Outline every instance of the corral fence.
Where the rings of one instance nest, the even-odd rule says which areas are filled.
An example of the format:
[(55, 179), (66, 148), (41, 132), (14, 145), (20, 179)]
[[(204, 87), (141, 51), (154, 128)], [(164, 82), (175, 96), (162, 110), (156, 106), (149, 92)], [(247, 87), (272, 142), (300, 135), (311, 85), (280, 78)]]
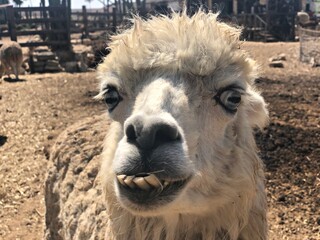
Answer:
[[(56, 6), (58, 7), (29, 7), (13, 8), (13, 6), (7, 6), (5, 9), (7, 24), (1, 25), (3, 26), (0, 33), (0, 37), (9, 37), (13, 41), (17, 41), (17, 36), (30, 36), (39, 35), (43, 41), (39, 41), (39, 39), (35, 39), (31, 38), (28, 42), (21, 43), (22, 46), (26, 46), (30, 47), (32, 46), (51, 45), (66, 45), (70, 42), (69, 35), (70, 37), (69, 28), (70, 22), (68, 17), (68, 9), (64, 7)], [(51, 35), (66, 35), (60, 40), (54, 41), (50, 41)], [(58, 26), (60, 25), (64, 25), (64, 28)]]
[(243, 37), (248, 40), (255, 41), (265, 41), (265, 42), (278, 40), (285, 41), (295, 41), (295, 13), (258, 13), (260, 14), (252, 13), (242, 13), (237, 15), (236, 14), (237, 24), (244, 27)]
[(92, 12), (87, 10), (86, 6), (83, 6), (81, 11), (75, 11), (71, 12), (71, 33), (81, 33), (85, 36), (82, 37), (87, 37), (91, 32), (104, 31), (110, 31), (115, 32), (118, 24), (123, 20), (124, 14), (118, 13), (117, 8), (113, 7), (111, 11), (107, 11), (104, 8), (103, 11), (98, 11)]
[[(14, 7), (11, 5), (4, 5), (0, 6), (0, 39), (3, 37), (9, 37), (13, 41), (17, 41), (18, 36), (29, 36), (29, 40), (25, 42), (18, 41), (23, 47), (47, 46), (59, 48), (70, 45), (72, 33), (81, 33), (84, 37), (88, 36), (90, 32), (101, 30), (106, 31), (116, 31), (117, 24), (118, 26), (123, 18), (122, 14), (117, 12), (117, 10), (114, 6), (111, 11), (97, 12), (88, 12), (84, 6), (80, 12), (71, 12), (70, 3), (70, 0), (68, 0), (69, 4), (65, 6), (51, 6), (47, 7), (43, 6), (37, 7)], [(35, 39), (35, 35), (40, 37)]]
[(300, 61), (313, 64), (314, 65), (320, 65), (320, 31), (318, 30), (314, 30), (302, 28), (299, 29), (300, 43)]

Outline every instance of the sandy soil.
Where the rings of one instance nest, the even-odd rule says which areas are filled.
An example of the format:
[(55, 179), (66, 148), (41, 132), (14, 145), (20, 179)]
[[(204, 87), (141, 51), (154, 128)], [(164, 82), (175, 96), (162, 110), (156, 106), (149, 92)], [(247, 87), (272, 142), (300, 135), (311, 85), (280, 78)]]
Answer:
[(26, 75), (22, 77), (22, 81), (16, 82), (3, 81), (0, 85), (0, 146), (0, 198), (0, 239), (42, 239), (43, 232), (44, 206), (43, 186), (50, 146), (58, 134), (74, 122), (94, 114), (101, 114), (104, 109), (103, 105), (95, 102), (91, 99), (96, 93), (98, 84), (93, 73), (74, 74), (60, 73), (56, 74)]
[[(273, 240), (282, 239), (311, 240), (320, 239), (320, 99), (319, 95), (320, 85), (320, 68), (313, 68), (297, 61), (299, 54), (299, 43), (244, 43), (244, 48), (248, 50), (255, 59), (262, 64), (263, 76), (256, 81), (269, 105), (271, 121), (269, 126), (261, 133), (257, 133), (257, 142), (261, 152), (260, 154), (266, 165), (266, 173), (269, 210), (270, 236)], [(285, 67), (281, 69), (268, 68), (268, 58), (285, 52), (287, 59), (284, 63)]]
[[(270, 239), (292, 239), (311, 240), (320, 239), (320, 99), (319, 95), (320, 81), (320, 68), (316, 69), (298, 62), (299, 43), (248, 43), (242, 45), (261, 65), (263, 72), (262, 77), (257, 80), (257, 84), (269, 104), (271, 120), (269, 126), (261, 133), (257, 133), (257, 139), (258, 145), (261, 150), (260, 154), (266, 164), (266, 176), (269, 207)], [(94, 73), (71, 74), (63, 73), (53, 74), (27, 75), (22, 77), (22, 81), (17, 82), (6, 79), (0, 83), (0, 239), (6, 240), (17, 239), (25, 240), (42, 239), (43, 234), (44, 206), (43, 185), (50, 148), (58, 134), (70, 125), (85, 117), (100, 114), (104, 109), (103, 104), (94, 102), (91, 97), (96, 93), (97, 83)], [(285, 68), (280, 69), (268, 68), (268, 58), (281, 53), (286, 54)]]

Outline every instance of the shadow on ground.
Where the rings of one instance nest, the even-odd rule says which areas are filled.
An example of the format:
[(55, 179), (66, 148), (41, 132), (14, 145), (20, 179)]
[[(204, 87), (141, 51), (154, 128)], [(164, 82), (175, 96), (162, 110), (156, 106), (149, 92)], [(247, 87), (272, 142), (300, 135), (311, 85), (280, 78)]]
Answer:
[(7, 139), (7, 137), (5, 136), (0, 135), (0, 147), (4, 145), (6, 143)]
[(20, 79), (12, 78), (6, 77), (8, 78), (4, 78), (3, 80), (10, 83), (20, 82), (24, 82), (27, 80), (23, 79)]

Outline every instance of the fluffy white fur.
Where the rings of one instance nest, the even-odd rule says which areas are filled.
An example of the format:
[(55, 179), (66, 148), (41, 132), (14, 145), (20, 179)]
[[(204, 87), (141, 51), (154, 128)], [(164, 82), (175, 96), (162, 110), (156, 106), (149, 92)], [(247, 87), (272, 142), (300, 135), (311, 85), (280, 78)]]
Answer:
[[(101, 176), (105, 185), (106, 202), (109, 213), (106, 239), (141, 240), (145, 239), (156, 240), (203, 239), (258, 240), (267, 239), (266, 206), (266, 198), (264, 187), (263, 164), (257, 155), (252, 127), (262, 128), (266, 123), (268, 113), (263, 99), (253, 86), (256, 75), (256, 64), (240, 48), (239, 36), (240, 30), (217, 21), (217, 15), (200, 11), (190, 18), (184, 13), (176, 13), (169, 17), (163, 16), (146, 21), (136, 17), (133, 28), (113, 37), (110, 44), (111, 52), (99, 67), (98, 76), (102, 83), (99, 97), (103, 97), (103, 88), (108, 85), (115, 86), (124, 99), (110, 115), (115, 120), (106, 139)], [(132, 205), (121, 196), (114, 185), (115, 177), (114, 169), (115, 163), (115, 154), (127, 153), (123, 128), (127, 119), (138, 114), (155, 117), (172, 118), (179, 128), (183, 136), (187, 158), (185, 163), (194, 176), (182, 192), (170, 203), (151, 211), (145, 211)], [(244, 89), (241, 104), (235, 114), (228, 114), (213, 98), (219, 89), (235, 84)]]

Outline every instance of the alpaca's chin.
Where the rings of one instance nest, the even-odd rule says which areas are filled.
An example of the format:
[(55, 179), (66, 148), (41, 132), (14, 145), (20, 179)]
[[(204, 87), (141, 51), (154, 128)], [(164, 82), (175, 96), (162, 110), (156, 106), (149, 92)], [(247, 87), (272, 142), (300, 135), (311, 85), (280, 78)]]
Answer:
[(186, 187), (187, 184), (191, 178), (191, 175), (182, 180), (170, 181), (168, 182), (164, 180), (165, 184), (158, 188), (142, 189), (137, 187), (133, 188), (123, 185), (116, 180), (116, 188), (117, 196), (119, 200), (122, 204), (122, 206), (134, 214), (139, 215), (143, 215), (147, 216), (152, 215), (158, 215), (162, 210), (165, 207), (176, 199)]

